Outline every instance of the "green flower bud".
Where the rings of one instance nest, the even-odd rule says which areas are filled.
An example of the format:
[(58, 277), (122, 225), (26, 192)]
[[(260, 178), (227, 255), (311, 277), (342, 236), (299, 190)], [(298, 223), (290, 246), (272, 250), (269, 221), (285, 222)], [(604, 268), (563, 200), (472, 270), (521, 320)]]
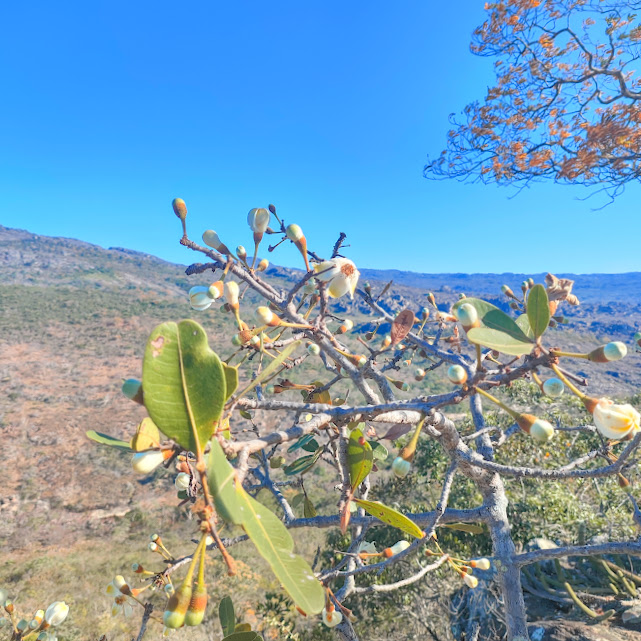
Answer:
[(410, 471), (411, 467), (411, 463), (399, 456), (395, 458), (392, 464), (392, 471), (397, 477), (402, 478), (408, 475)]
[(177, 217), (183, 221), (186, 219), (187, 213), (187, 209), (186, 204), (184, 200), (180, 198), (175, 198), (172, 202), (172, 206), (175, 213)]

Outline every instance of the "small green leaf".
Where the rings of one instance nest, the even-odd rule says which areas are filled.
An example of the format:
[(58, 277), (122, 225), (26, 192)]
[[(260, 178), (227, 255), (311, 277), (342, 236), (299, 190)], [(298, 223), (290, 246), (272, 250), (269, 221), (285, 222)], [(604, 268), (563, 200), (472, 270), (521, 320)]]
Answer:
[(527, 315), (535, 338), (541, 337), (548, 327), (550, 319), (549, 301), (547, 293), (543, 285), (537, 283), (530, 291), (527, 298)]
[(239, 384), (238, 369), (237, 367), (230, 366), (223, 362), (222, 364), (223, 366), (226, 383), (226, 401), (230, 398), (236, 390)]
[(297, 508), (304, 501), (305, 497), (304, 493), (299, 493), (294, 496), (290, 502), (291, 507), (293, 508)]
[(515, 323), (519, 326), (526, 336), (532, 340), (536, 339), (532, 330), (527, 314), (521, 314), (516, 318)]
[(498, 351), (505, 354), (519, 356), (530, 353), (534, 344), (527, 342), (515, 339), (507, 334), (497, 330), (484, 327), (470, 329), (467, 334), (468, 340), (473, 343)]
[(210, 349), (204, 329), (197, 323), (191, 320), (184, 320), (177, 324), (170, 322), (159, 325), (152, 332), (148, 340), (143, 363), (143, 378), (144, 402), (152, 420), (164, 434), (189, 451), (202, 450), (214, 431), (222, 412), (226, 396), (226, 382), (222, 364), (215, 352)]
[(350, 480), (353, 492), (358, 488), (372, 470), (373, 464), (373, 454), (372, 447), (365, 439), (361, 430), (358, 428), (352, 430), (349, 439), (347, 452)]
[(484, 530), (482, 526), (477, 525), (473, 524), (461, 523), (453, 523), (451, 524), (446, 524), (440, 527), (445, 527), (451, 529), (461, 531), (472, 534), (481, 534)]
[(455, 312), (461, 304), (471, 304), (476, 310), (479, 316), (481, 327), (475, 329), (487, 328), (499, 331), (508, 335), (515, 340), (527, 343), (531, 341), (513, 319), (495, 306), (483, 300), (472, 298), (464, 298), (457, 302), (452, 309)]
[(317, 516), (317, 512), (314, 505), (309, 498), (305, 497), (304, 502), (304, 508), (303, 512), (305, 518), (312, 518)]
[(129, 443), (115, 438), (105, 434), (91, 430), (86, 432), (86, 436), (90, 439), (100, 444), (106, 445), (112, 447), (132, 451)]
[(410, 535), (420, 539), (425, 536), (422, 530), (412, 521), (407, 517), (399, 512), (377, 501), (371, 501), (355, 498), (354, 502), (368, 513), (387, 524), (397, 528)]
[[(300, 346), (301, 342), (300, 339), (286, 346), (277, 357), (270, 361), (270, 363), (237, 395), (237, 399), (243, 397), (255, 387), (260, 384), (279, 368), (286, 359)], [(143, 380), (143, 388), (144, 386), (144, 378)]]
[(247, 632), (251, 631), (251, 625), (248, 623), (238, 623), (235, 628), (235, 632)]
[(230, 635), (234, 633), (236, 624), (236, 619), (232, 600), (228, 595), (220, 601), (218, 612), (219, 612), (219, 618), (224, 636)]
[[(315, 441), (314, 434), (307, 434), (302, 437), (289, 447), (287, 451), (289, 453), (293, 452), (300, 448), (305, 449), (308, 451), (315, 452), (318, 448), (318, 443)], [(314, 449), (307, 450), (306, 446), (312, 442), (316, 445), (312, 448)]]
[(290, 464), (282, 468), (286, 476), (293, 476), (303, 474), (310, 470), (317, 462), (324, 450), (324, 447), (319, 447), (313, 455), (309, 455), (298, 458)]
[(373, 454), (373, 458), (382, 461), (386, 461), (388, 457), (389, 453), (386, 447), (377, 441), (367, 441), (372, 449)]

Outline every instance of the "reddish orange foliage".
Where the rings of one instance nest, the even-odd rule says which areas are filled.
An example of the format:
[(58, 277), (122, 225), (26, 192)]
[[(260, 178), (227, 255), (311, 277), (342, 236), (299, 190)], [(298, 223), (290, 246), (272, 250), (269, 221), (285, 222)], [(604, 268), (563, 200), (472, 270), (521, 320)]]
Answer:
[(474, 33), (472, 49), (478, 55), (495, 57), (496, 84), (488, 90), (484, 102), (468, 105), (449, 133), (447, 148), (425, 167), (425, 176), (433, 178), (479, 179), (484, 182), (523, 183), (539, 178), (601, 186), (615, 197), (629, 181), (641, 179), (641, 82), (638, 71), (641, 54), (641, 24), (633, 10), (641, 8), (640, 1), (592, 0), (504, 0), (485, 4), (489, 17)]

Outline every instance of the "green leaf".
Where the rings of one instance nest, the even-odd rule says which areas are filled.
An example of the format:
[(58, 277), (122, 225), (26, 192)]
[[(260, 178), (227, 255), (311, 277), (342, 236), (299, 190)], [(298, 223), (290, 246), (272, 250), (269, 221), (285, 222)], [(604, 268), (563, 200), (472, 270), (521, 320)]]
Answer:
[(377, 501), (371, 501), (355, 498), (354, 502), (370, 514), (385, 523), (399, 529), (408, 534), (417, 538), (424, 538), (424, 533), (416, 524), (407, 517), (399, 512)]
[(243, 527), (261, 555), (268, 563), (279, 581), (296, 604), (309, 615), (320, 613), (325, 604), (325, 590), (319, 581), (315, 578), (312, 570), (308, 564), (301, 556), (294, 554), (294, 542), (285, 525), (267, 508), (247, 494), (242, 487), (238, 487), (237, 492), (244, 516)]
[(457, 302), (452, 309), (454, 311), (462, 304), (469, 303), (477, 310), (481, 327), (475, 329), (487, 328), (499, 331), (504, 333), (516, 340), (526, 343), (531, 341), (513, 319), (495, 306), (483, 300), (474, 298), (464, 298)]
[(373, 454), (373, 458), (382, 461), (386, 461), (388, 457), (389, 453), (386, 447), (377, 441), (368, 441), (372, 449)]
[(527, 337), (533, 340), (535, 339), (534, 333), (532, 330), (527, 314), (522, 314), (517, 317), (515, 321)]
[(131, 451), (131, 448), (129, 443), (115, 438), (111, 436), (92, 430), (86, 432), (86, 436), (90, 439), (100, 444), (101, 444), (120, 449), (123, 449)]
[(323, 609), (325, 600), (325, 591), (306, 561), (301, 557), (293, 553), (294, 545), (293, 539), (284, 524), (267, 508), (247, 494), (241, 486), (236, 484), (236, 472), (226, 458), (217, 439), (212, 439), (208, 465), (208, 478), (210, 490), (213, 496), (217, 512), (225, 521), (242, 526), (260, 554), (267, 561), (284, 588), (297, 605), (308, 614), (317, 614)]
[(131, 448), (136, 452), (141, 452), (150, 449), (159, 447), (160, 443), (160, 434), (158, 428), (149, 417), (145, 417), (137, 427), (136, 433), (130, 442)]
[(251, 631), (251, 625), (248, 623), (238, 623), (235, 628), (235, 632), (247, 632)]
[(317, 512), (315, 507), (309, 498), (305, 497), (304, 504), (304, 508), (303, 512), (305, 518), (312, 518), (317, 516)]
[(222, 519), (229, 523), (241, 526), (243, 518), (238, 501), (236, 491), (236, 473), (234, 469), (229, 463), (219, 442), (215, 438), (210, 441), (211, 448), (208, 457), (208, 465), (207, 474), (210, 491), (214, 499), (216, 510)]
[(349, 439), (347, 452), (350, 480), (353, 492), (358, 488), (368, 475), (372, 469), (373, 465), (373, 453), (371, 445), (366, 441), (362, 432), (358, 427), (351, 432)]
[(445, 527), (451, 529), (461, 531), (472, 534), (481, 534), (484, 530), (482, 526), (477, 525), (473, 524), (461, 523), (444, 524), (440, 527)]
[(236, 624), (236, 619), (232, 600), (229, 596), (225, 596), (220, 602), (218, 610), (219, 614), (219, 618), (224, 636), (230, 635), (234, 633)]
[(230, 366), (223, 362), (222, 362), (226, 383), (226, 401), (231, 397), (238, 387), (239, 382), (238, 369), (237, 367)]
[(288, 453), (291, 453), (295, 451), (300, 448), (304, 448), (309, 444), (313, 442), (315, 445), (312, 450), (305, 450), (315, 452), (318, 447), (317, 441), (315, 441), (314, 434), (306, 434), (289, 447), (287, 450)]
[(531, 342), (524, 342), (516, 339), (500, 331), (484, 327), (470, 329), (467, 334), (467, 337), (470, 342), (476, 344), (510, 355), (520, 356), (531, 352), (533, 345)]
[(299, 493), (294, 496), (290, 502), (291, 507), (293, 508), (297, 508), (304, 501), (305, 497), (304, 493)]
[(215, 352), (210, 349), (204, 329), (193, 320), (184, 320), (177, 324), (172, 322), (161, 324), (153, 330), (148, 340), (143, 363), (143, 376), (144, 402), (151, 418), (161, 431), (185, 449), (195, 452), (202, 449), (213, 433), (222, 412), (226, 396), (226, 382), (222, 364)]
[[(300, 346), (301, 342), (300, 339), (286, 346), (277, 357), (272, 360), (238, 395), (237, 398), (241, 398), (267, 378), (278, 369), (287, 358)], [(144, 387), (144, 378), (143, 380), (143, 389)]]
[(308, 471), (315, 465), (324, 450), (324, 447), (319, 447), (314, 454), (301, 457), (290, 464), (282, 468), (286, 476), (293, 476), (306, 473)]
[(527, 315), (535, 338), (542, 336), (548, 327), (550, 319), (549, 301), (547, 293), (543, 285), (537, 283), (530, 291), (527, 298)]

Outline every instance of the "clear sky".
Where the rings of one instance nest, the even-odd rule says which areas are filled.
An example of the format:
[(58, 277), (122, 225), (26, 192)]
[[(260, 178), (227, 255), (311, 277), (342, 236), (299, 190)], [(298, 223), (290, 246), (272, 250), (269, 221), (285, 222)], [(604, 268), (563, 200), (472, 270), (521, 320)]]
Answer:
[[(176, 195), (185, 198), (189, 209), (189, 231), (196, 240), (205, 229), (213, 227), (230, 247), (252, 245), (245, 215), (250, 208), (274, 203), (285, 220), (302, 225), (311, 248), (326, 256), (340, 230), (347, 233), (351, 246), (346, 252), (360, 266), (431, 272), (608, 272), (641, 271), (640, 187), (635, 185), (605, 211), (591, 211), (602, 200), (578, 201), (587, 190), (550, 185), (532, 187), (513, 197), (514, 189), (425, 180), (421, 174), (428, 153), (438, 155), (445, 141), (448, 115), (483, 95), (492, 78), (492, 61), (470, 55), (468, 47), (472, 29), (484, 20), (483, 0), (429, 1), (272, 1), (214, 2), (210, 1), (37, 1), (1, 3), (3, 34), (0, 43), (3, 95), (0, 105), (0, 224), (44, 234), (75, 237), (104, 246), (125, 246), (186, 264), (195, 256), (179, 244), (180, 226), (169, 204)], [(284, 246), (269, 258), (281, 265), (303, 265), (294, 248)]]

